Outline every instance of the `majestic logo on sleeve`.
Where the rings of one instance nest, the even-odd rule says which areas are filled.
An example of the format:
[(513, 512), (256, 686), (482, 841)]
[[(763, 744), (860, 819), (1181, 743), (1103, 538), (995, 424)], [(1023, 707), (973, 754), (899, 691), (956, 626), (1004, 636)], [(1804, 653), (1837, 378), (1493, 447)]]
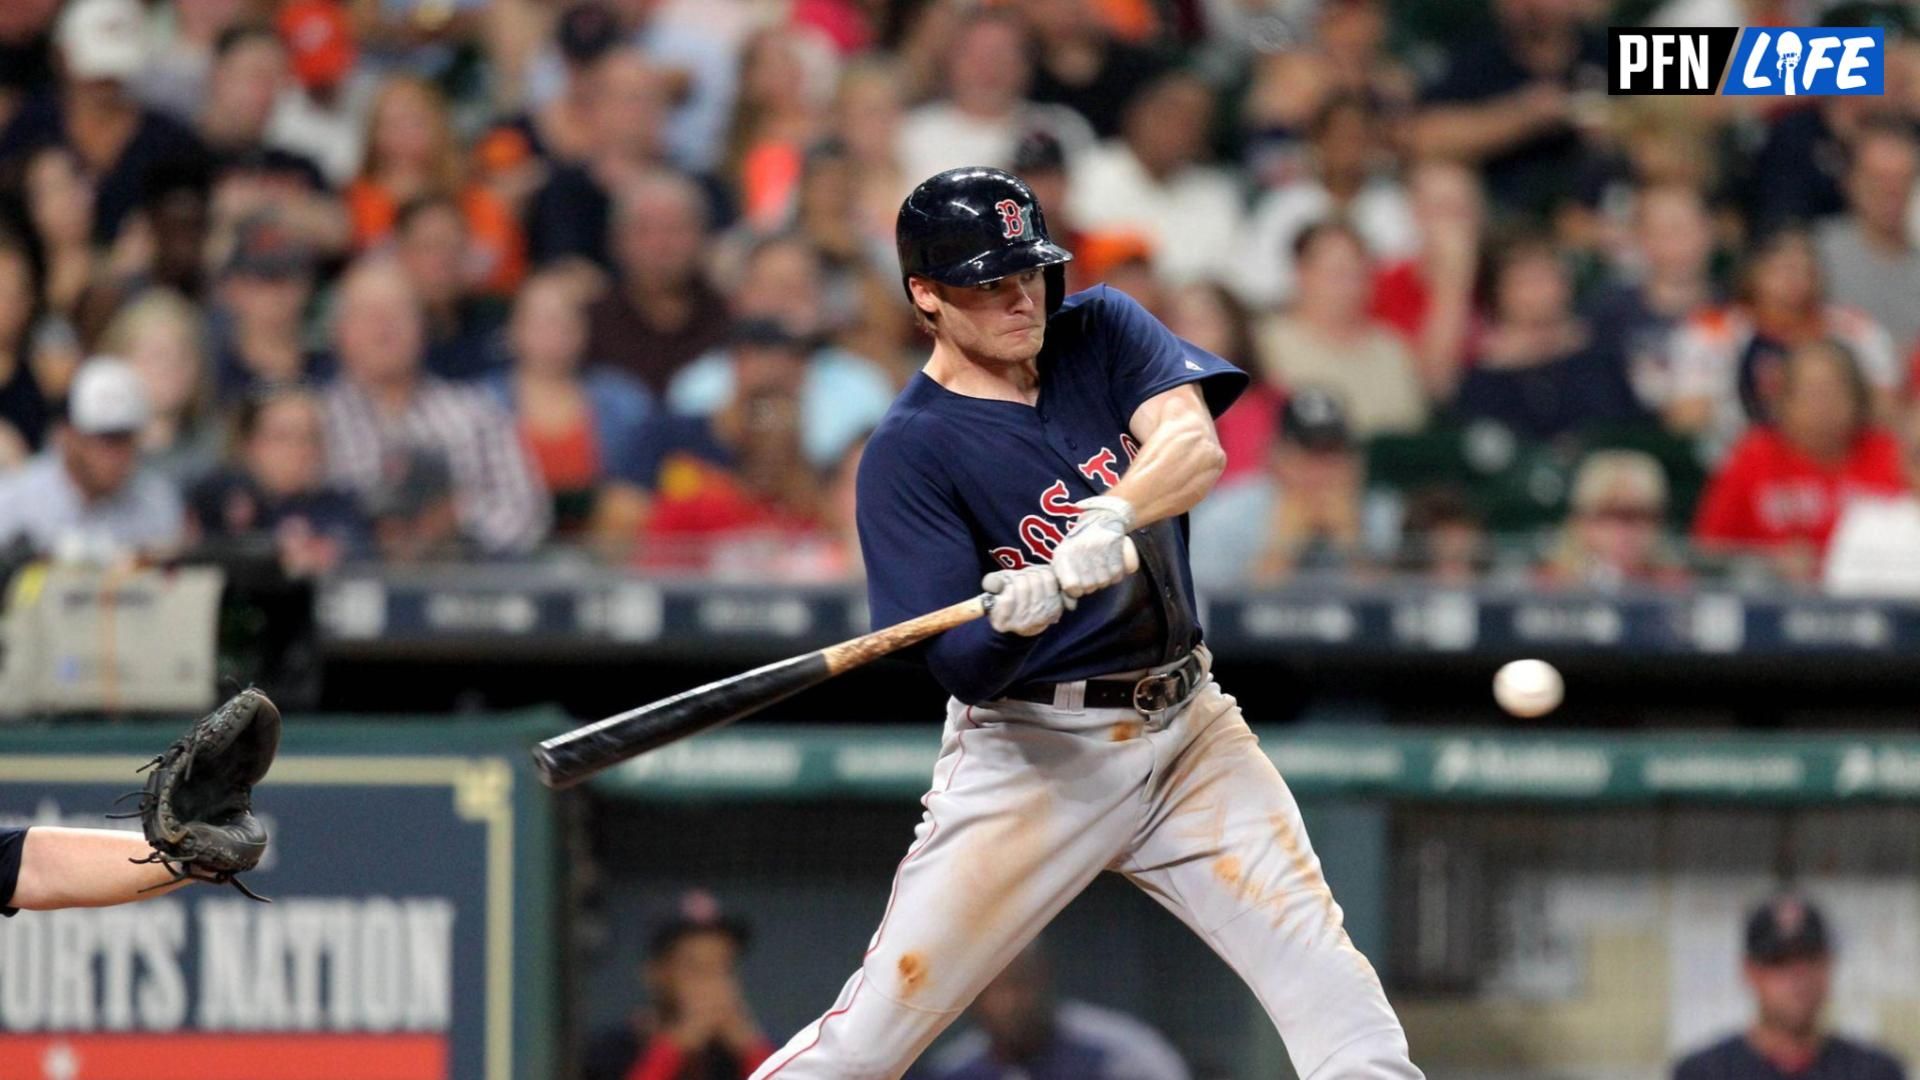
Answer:
[(1003, 232), (1003, 237), (1007, 239), (1015, 239), (1023, 237), (1029, 233), (1028, 218), (1029, 210), (1014, 199), (1002, 199), (995, 204), (995, 208), (1001, 216)]
[[(1065, 479), (1056, 479), (1041, 494), (1038, 500), (1041, 513), (1023, 516), (1016, 528), (1020, 544), (991, 548), (988, 554), (1004, 568), (1016, 570), (1050, 562), (1051, 556), (1079, 515), (1080, 508), (1070, 497)], [(1109, 489), (1119, 482), (1118, 457), (1111, 448), (1101, 447), (1096, 453), (1077, 466), (1077, 470), (1092, 484), (1101, 490)], [(1129, 436), (1124, 434), (1119, 438), (1129, 463), (1138, 453), (1138, 444)]]

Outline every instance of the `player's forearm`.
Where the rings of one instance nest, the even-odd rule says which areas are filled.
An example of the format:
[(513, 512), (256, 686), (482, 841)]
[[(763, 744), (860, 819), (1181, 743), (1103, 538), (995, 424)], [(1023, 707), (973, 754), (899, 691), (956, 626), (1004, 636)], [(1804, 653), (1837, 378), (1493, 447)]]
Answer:
[(1105, 494), (1124, 500), (1133, 508), (1132, 527), (1136, 529), (1186, 513), (1206, 497), (1224, 470), (1227, 459), (1205, 410), (1169, 416), (1157, 426), (1119, 482)]
[(11, 905), (25, 910), (49, 910), (77, 907), (102, 907), (150, 898), (180, 886), (166, 867), (156, 864), (136, 864), (130, 860), (141, 859), (153, 852), (141, 834), (113, 830), (35, 827), (28, 830), (23, 841), (21, 867)]

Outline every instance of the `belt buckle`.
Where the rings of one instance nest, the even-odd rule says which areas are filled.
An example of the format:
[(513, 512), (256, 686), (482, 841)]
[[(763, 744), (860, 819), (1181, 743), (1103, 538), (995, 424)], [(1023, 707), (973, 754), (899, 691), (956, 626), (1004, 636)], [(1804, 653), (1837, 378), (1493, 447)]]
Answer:
[(1186, 696), (1184, 669), (1173, 672), (1143, 677), (1135, 683), (1132, 694), (1132, 702), (1134, 709), (1148, 719), (1153, 719), (1178, 705)]

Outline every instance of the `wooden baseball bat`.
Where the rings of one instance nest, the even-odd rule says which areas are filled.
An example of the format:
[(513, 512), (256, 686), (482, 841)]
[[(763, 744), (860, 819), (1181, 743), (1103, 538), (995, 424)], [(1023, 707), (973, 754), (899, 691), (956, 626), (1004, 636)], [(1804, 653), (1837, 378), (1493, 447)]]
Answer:
[(814, 685), (930, 637), (982, 617), (989, 611), (995, 597), (985, 593), (932, 612), (819, 650), (716, 681), (579, 728), (541, 743), (531, 751), (537, 772), (544, 785), (557, 790), (569, 788), (607, 768), (668, 743), (733, 722)]

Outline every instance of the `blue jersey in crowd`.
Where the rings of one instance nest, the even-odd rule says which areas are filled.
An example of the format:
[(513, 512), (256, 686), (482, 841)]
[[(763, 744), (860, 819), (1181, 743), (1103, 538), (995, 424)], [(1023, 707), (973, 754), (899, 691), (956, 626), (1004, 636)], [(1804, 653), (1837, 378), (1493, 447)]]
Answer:
[[(1076, 501), (1112, 488), (1139, 448), (1128, 429), (1131, 416), (1146, 400), (1180, 385), (1197, 382), (1216, 416), (1247, 386), (1248, 376), (1224, 360), (1181, 340), (1125, 294), (1100, 286), (1069, 297), (1047, 324), (1036, 405), (962, 396), (920, 373), (896, 399), (865, 449), (858, 480), (858, 527), (867, 570), (872, 623), (880, 627), (977, 595), (982, 577), (993, 570), (1045, 564), (1077, 515)], [(1177, 658), (1200, 640), (1187, 555), (1186, 521), (1183, 517), (1136, 532), (1143, 572), (1086, 599), (1045, 634), (1030, 638), (996, 632), (982, 619), (935, 638), (923, 653), (935, 677), (953, 696), (970, 703), (993, 699), (1015, 683), (1060, 682), (1144, 668)]]
[(1827, 1037), (1818, 1055), (1802, 1069), (1789, 1073), (1757, 1052), (1744, 1035), (1735, 1035), (1685, 1058), (1675, 1067), (1674, 1080), (1904, 1080), (1904, 1070), (1894, 1058), (1882, 1051), (1838, 1037)]

